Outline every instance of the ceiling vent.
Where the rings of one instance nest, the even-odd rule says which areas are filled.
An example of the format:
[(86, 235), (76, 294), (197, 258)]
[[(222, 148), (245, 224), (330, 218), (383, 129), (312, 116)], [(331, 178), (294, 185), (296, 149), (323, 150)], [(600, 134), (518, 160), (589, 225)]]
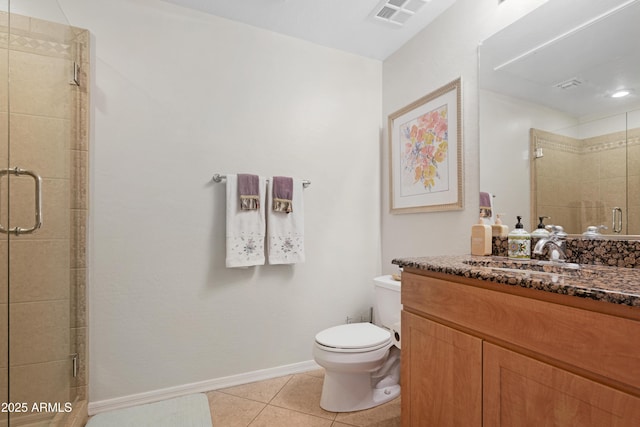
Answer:
[(579, 79), (574, 77), (574, 78), (569, 79), (558, 83), (553, 86), (560, 89), (568, 89), (579, 86), (583, 84), (583, 81), (579, 80)]
[(377, 20), (393, 24), (397, 26), (402, 26), (423, 6), (430, 0), (383, 0), (374, 10), (372, 16)]

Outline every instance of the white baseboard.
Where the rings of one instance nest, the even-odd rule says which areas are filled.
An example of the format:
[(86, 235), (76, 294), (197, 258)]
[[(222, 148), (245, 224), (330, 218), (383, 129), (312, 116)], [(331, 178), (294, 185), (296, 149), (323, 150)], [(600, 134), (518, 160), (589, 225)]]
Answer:
[(94, 415), (102, 412), (155, 402), (194, 393), (205, 392), (249, 383), (283, 376), (315, 370), (321, 368), (314, 360), (308, 361), (266, 369), (235, 375), (188, 384), (181, 385), (132, 395), (92, 402), (88, 403), (88, 411), (89, 415)]

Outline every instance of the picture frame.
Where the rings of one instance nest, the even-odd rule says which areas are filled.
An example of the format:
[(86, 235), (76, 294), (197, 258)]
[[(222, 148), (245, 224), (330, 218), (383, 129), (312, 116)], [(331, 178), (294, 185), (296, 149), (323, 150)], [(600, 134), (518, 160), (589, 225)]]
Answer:
[(390, 212), (394, 214), (456, 210), (463, 209), (464, 191), (462, 120), (462, 79), (458, 78), (388, 116)]

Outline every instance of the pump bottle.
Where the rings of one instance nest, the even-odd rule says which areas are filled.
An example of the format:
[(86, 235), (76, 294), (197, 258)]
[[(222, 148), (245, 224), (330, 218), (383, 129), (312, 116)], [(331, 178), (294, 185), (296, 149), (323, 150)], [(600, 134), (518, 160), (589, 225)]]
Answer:
[(538, 237), (536, 238), (548, 237), (550, 234), (548, 230), (547, 231), (544, 223), (544, 219), (548, 219), (551, 217), (545, 216), (540, 216), (539, 219), (539, 223), (537, 226), (536, 230), (535, 230), (531, 233), (531, 237)]
[(531, 247), (531, 235), (525, 230), (521, 221), (522, 216), (517, 216), (517, 222), (514, 229), (508, 234), (508, 257), (511, 259), (526, 260), (530, 259)]
[(472, 225), (471, 236), (471, 255), (491, 255), (492, 251), (492, 239), (491, 226), (484, 223), (481, 217), (477, 224)]
[(497, 237), (507, 237), (509, 232), (508, 226), (502, 223), (501, 218), (501, 214), (496, 214), (496, 219), (495, 224), (491, 225), (492, 232), (492, 236)]

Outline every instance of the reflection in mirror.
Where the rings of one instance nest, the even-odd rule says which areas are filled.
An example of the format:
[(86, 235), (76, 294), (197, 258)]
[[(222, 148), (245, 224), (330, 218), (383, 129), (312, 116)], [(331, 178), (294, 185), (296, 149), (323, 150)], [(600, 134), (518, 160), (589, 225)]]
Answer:
[[(551, 216), (547, 222), (562, 225), (571, 234), (581, 234), (589, 226), (605, 225), (604, 234), (640, 234), (640, 92), (640, 52), (632, 41), (640, 39), (640, 0), (605, 0), (597, 2), (567, 0), (560, 2), (547, 2), (520, 20), (482, 42), (479, 50), (480, 104), (480, 190), (493, 193), (494, 212), (503, 213), (504, 222), (513, 229), (516, 215), (521, 215), (530, 229), (535, 228), (537, 216)], [(622, 88), (629, 89), (631, 94), (622, 98), (612, 98), (611, 93)]]
[(632, 191), (638, 191), (638, 169), (633, 169), (629, 163), (639, 158), (640, 123), (625, 131), (608, 131), (608, 129), (624, 129), (629, 120), (626, 113), (599, 121), (600, 126), (595, 122), (589, 123), (592, 134), (583, 133), (588, 129), (568, 129), (551, 132), (535, 129), (531, 130), (532, 213), (543, 212), (565, 228), (568, 233), (580, 234), (590, 226), (598, 226), (603, 234), (640, 234), (638, 221), (640, 210)]

